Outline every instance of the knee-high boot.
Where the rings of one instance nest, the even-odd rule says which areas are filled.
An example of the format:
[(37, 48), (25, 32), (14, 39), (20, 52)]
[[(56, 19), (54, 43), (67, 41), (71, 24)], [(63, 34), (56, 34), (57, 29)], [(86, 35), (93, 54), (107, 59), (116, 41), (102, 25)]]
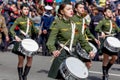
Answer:
[(107, 75), (109, 70), (113, 64), (109, 62), (107, 66), (106, 67), (106, 74), (107, 72)]
[(103, 80), (108, 80), (108, 76), (106, 66), (102, 66), (103, 70)]
[(18, 68), (18, 72), (19, 80), (23, 80), (22, 76), (23, 74), (23, 67), (18, 67), (17, 70)]
[(27, 80), (27, 76), (30, 70), (31, 66), (25, 66), (25, 67), (23, 75), (23, 80)]

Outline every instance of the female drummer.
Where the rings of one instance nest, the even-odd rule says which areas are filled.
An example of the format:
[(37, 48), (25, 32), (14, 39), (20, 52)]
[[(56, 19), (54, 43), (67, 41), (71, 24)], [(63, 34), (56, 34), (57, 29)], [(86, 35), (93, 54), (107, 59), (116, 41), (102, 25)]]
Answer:
[[(91, 48), (90, 46), (83, 36), (80, 31), (81, 31), (79, 26), (75, 25), (75, 23), (71, 21), (71, 19), (69, 18), (73, 17), (73, 8), (71, 4), (67, 4), (67, 3), (65, 4), (61, 4), (59, 8), (58, 13), (61, 15), (60, 18), (56, 19), (53, 23), (51, 27), (51, 33), (48, 40), (47, 45), (50, 51), (51, 53), (52, 51), (52, 53), (55, 58), (53, 61), (52, 65), (49, 72), (48, 76), (55, 79), (60, 79), (63, 77), (61, 76), (60, 75), (59, 68), (61, 63), (68, 57), (70, 56), (70, 55), (69, 51), (70, 50), (72, 52), (72, 51), (71, 48), (69, 48), (67, 47), (71, 47), (70, 44), (71, 46), (71, 42), (72, 44), (73, 42), (72, 47), (73, 48), (77, 42), (81, 42), (80, 43), (82, 47), (83, 48), (88, 52), (91, 58), (95, 57), (94, 56), (94, 54), (92, 50), (92, 46)], [(64, 50), (64, 46), (60, 46), (60, 44), (66, 45), (67, 48), (69, 49), (68, 51), (65, 49)], [(58, 42), (58, 46), (56, 49), (55, 45), (55, 42)], [(74, 35), (74, 38), (71, 38), (71, 35)], [(73, 54), (75, 53), (73, 53), (71, 53)]]
[[(102, 19), (96, 27), (95, 30), (96, 31), (101, 34), (101, 36), (104, 40), (106, 36), (107, 35), (112, 34), (120, 32), (120, 30), (116, 24), (112, 19), (112, 11), (108, 8), (107, 7), (104, 11), (105, 18), (104, 16), (103, 21)], [(117, 59), (118, 57), (117, 58), (117, 53), (112, 52), (108, 50), (103, 46), (102, 48), (103, 56), (103, 62), (102, 66), (103, 70), (103, 80), (108, 80), (108, 72), (110, 68), (114, 63)], [(109, 61), (109, 58), (111, 55), (111, 59)], [(102, 46), (102, 43), (101, 44)]]
[[(24, 73), (23, 71), (24, 61), (26, 56), (22, 54), (23, 53), (19, 51), (18, 48), (21, 40), (25, 38), (25, 36), (27, 35), (23, 34), (26, 33), (27, 25), (29, 25), (29, 27), (27, 37), (28, 35), (31, 39), (32, 34), (38, 33), (38, 30), (33, 26), (33, 22), (28, 18), (29, 10), (29, 6), (25, 3), (21, 6), (21, 11), (22, 13), (21, 17), (17, 18), (13, 25), (10, 29), (10, 31), (13, 37), (15, 38), (16, 42), (12, 51), (13, 53), (18, 54), (18, 68), (17, 66), (18, 72), (19, 80), (27, 80), (27, 76), (30, 70), (32, 63), (32, 57), (28, 57), (27, 55), (27, 62), (24, 68)], [(17, 25), (19, 27), (19, 31), (24, 31), (22, 32), (24, 33), (21, 32), (17, 35), (16, 34), (14, 30)]]
[[(84, 8), (84, 3), (82, 1), (78, 3), (76, 3), (75, 8), (75, 12), (76, 12), (74, 16), (72, 18), (73, 21), (77, 23), (75, 24), (80, 26), (81, 34), (82, 32), (83, 36), (85, 36), (86, 40), (90, 41), (95, 42), (98, 44), (100, 44), (99, 40), (98, 40), (94, 37), (90, 31), (88, 26), (87, 23), (86, 19), (84, 18), (86, 14), (87, 16), (87, 14)], [(89, 63), (90, 62), (82, 59), (81, 60), (85, 62), (86, 62), (86, 64), (89, 70), (91, 64)], [(83, 20), (84, 20), (84, 21), (83, 22)]]

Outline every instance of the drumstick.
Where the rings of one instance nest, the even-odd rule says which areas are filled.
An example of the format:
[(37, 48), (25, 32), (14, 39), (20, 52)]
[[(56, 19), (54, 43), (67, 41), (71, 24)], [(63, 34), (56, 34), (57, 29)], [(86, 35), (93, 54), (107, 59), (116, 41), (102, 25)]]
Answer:
[[(63, 49), (67, 44), (70, 40), (69, 39), (59, 51), (61, 52)], [(54, 62), (52, 61), (56, 58), (54, 57), (50, 60), (50, 62)]]

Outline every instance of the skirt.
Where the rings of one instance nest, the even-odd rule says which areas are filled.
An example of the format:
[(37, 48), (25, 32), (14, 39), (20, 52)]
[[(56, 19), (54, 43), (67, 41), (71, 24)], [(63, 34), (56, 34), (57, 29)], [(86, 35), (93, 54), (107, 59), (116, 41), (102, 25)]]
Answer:
[(12, 50), (12, 53), (17, 54), (17, 55), (25, 57), (25, 55), (20, 52), (22, 51), (19, 51), (20, 43), (21, 42), (16, 42), (15, 41), (14, 46)]
[(102, 52), (109, 55), (109, 56), (118, 55), (118, 53), (116, 52), (112, 52), (108, 50), (108, 49), (103, 46), (102, 48)]

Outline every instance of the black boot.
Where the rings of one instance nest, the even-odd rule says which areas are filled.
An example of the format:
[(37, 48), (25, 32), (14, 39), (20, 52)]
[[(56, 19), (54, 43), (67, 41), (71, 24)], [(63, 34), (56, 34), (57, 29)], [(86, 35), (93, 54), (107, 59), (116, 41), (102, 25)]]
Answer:
[(22, 77), (23, 71), (23, 67), (18, 67), (17, 70), (18, 68), (18, 72), (19, 80), (23, 80)]
[(107, 68), (106, 66), (102, 66), (103, 74), (103, 75), (107, 75), (107, 70), (106, 72)]
[(103, 80), (108, 80), (108, 76), (107, 67), (106, 66), (102, 66), (103, 70)]
[(25, 66), (25, 67), (23, 75), (23, 80), (27, 80), (27, 76), (30, 70), (31, 66)]
[(108, 80), (108, 75), (103, 75), (103, 80)]
[(107, 75), (109, 70), (113, 64), (109, 62), (107, 66), (106, 67), (106, 74), (107, 72)]

